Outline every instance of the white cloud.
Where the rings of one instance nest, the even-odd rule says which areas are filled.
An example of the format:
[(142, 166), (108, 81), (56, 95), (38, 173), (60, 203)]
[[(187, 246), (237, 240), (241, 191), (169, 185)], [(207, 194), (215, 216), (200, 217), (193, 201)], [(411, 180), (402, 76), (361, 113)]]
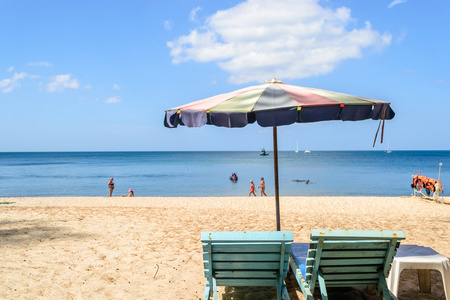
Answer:
[(169, 20), (165, 20), (167, 21), (164, 21), (164, 28), (168, 31), (170, 31), (171, 30), (173, 26), (173, 22)]
[(7, 72), (12, 72), (14, 68), (12, 65), (10, 68), (8, 68)]
[(391, 2), (388, 6), (388, 8), (392, 8), (394, 6), (400, 4), (405, 3), (408, 1), (406, 0), (395, 0)]
[(20, 72), (22, 73), (15, 73), (11, 78), (7, 78), (0, 81), (0, 88), (2, 92), (2, 93), (6, 93), (11, 92), (15, 89), (19, 87), (20, 87), (20, 81), (24, 79), (28, 76), (26, 73)]
[(192, 9), (189, 16), (189, 21), (194, 22), (198, 22), (197, 13), (197, 12), (201, 10), (201, 7), (197, 7), (193, 9)]
[(115, 96), (117, 97), (112, 97), (108, 98), (103, 102), (107, 103), (117, 103), (121, 101), (120, 98), (121, 97), (119, 97)]
[(382, 34), (372, 29), (370, 23), (366, 22), (364, 27), (356, 28), (356, 20), (352, 19), (350, 9), (343, 7), (333, 10), (319, 5), (319, 0), (283, 0), (276, 3), (268, 0), (248, 0), (227, 10), (218, 11), (207, 19), (205, 23), (189, 33), (167, 43), (174, 64), (191, 60), (199, 62), (217, 62), (220, 67), (231, 74), (230, 81), (234, 83), (244, 83), (252, 81), (262, 82), (275, 76), (281, 79), (303, 78), (328, 73), (334, 70), (342, 60), (352, 58), (361, 58), (363, 48), (382, 49), (391, 43), (392, 36), (388, 33)]
[(31, 62), (27, 64), (27, 66), (40, 67), (53, 67), (53, 64), (50, 63), (45, 61), (41, 61), (39, 62)]
[(403, 42), (407, 35), (407, 31), (406, 30), (402, 30), (400, 34), (398, 35), (396, 39), (396, 43), (399, 44)]
[(60, 92), (67, 88), (76, 89), (78, 89), (80, 85), (79, 84), (78, 80), (75, 78), (72, 79), (70, 74), (67, 74), (63, 75), (58, 75), (54, 77), (51, 78), (51, 82), (47, 84), (47, 91), (50, 92)]
[(119, 90), (120, 88), (121, 87), (117, 84), (114, 84), (113, 87), (114, 90)]
[(84, 86), (83, 89), (88, 89), (88, 90), (92, 89), (92, 85), (90, 84), (88, 84)]

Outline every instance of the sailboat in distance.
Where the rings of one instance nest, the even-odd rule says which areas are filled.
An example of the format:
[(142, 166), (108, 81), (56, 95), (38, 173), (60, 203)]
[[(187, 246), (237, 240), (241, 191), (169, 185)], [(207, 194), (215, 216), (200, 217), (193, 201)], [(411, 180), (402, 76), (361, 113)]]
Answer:
[[(297, 140), (297, 147), (295, 151), (295, 153), (298, 153), (299, 151), (298, 142), (298, 138)], [(304, 153), (310, 153), (310, 151), (309, 150), (305, 150)]]
[(310, 150), (307, 149), (303, 152), (307, 154), (310, 153)]

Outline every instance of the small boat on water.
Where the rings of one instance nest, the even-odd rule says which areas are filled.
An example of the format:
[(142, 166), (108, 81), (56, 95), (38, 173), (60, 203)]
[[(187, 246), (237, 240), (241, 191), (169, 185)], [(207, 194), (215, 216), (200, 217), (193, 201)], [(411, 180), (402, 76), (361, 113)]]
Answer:
[(267, 156), (270, 154), (266, 152), (264, 148), (262, 148), (260, 154), (260, 156)]
[(310, 150), (305, 150), (304, 153), (310, 153)]
[(228, 178), (233, 182), (237, 182), (238, 181), (238, 177), (236, 173), (234, 173)]

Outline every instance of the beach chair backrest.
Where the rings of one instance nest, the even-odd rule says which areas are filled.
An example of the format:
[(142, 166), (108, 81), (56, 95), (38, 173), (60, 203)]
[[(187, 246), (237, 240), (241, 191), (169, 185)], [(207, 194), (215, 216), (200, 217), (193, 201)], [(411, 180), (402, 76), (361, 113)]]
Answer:
[(203, 244), (203, 256), (205, 277), (207, 278), (210, 285), (219, 286), (276, 286), (281, 290), (282, 283), (287, 274), (289, 260), (290, 246), (293, 240), (293, 236), (292, 232), (284, 231), (273, 231), (268, 232), (202, 232), (201, 236), (201, 240)]
[(328, 287), (369, 286), (376, 286), (380, 294), (385, 287), (385, 279), (389, 273), (392, 261), (401, 240), (405, 239), (404, 231), (372, 230), (332, 230), (316, 229), (311, 231), (311, 239), (306, 262), (306, 280), (312, 293), (313, 293), (317, 282)]

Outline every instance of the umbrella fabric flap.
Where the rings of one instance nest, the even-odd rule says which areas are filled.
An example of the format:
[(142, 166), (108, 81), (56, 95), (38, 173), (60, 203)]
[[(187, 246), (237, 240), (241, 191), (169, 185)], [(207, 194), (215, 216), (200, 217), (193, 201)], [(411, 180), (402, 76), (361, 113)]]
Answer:
[(357, 121), (364, 120), (370, 118), (370, 116), (372, 112), (372, 106), (370, 105), (344, 105), (346, 106), (342, 107), (340, 118), (343, 121)]
[(289, 125), (295, 123), (297, 119), (297, 107), (292, 108), (277, 110), (267, 110), (259, 111), (255, 112), (257, 123), (262, 127), (274, 127), (278, 126)]
[[(395, 113), (387, 102), (383, 102), (385, 103), (376, 103), (371, 113), (370, 118), (374, 120), (384, 119), (389, 120), (393, 119), (395, 115)], [(384, 111), (384, 117), (383, 114), (383, 109)]]
[(164, 125), (165, 127), (170, 128), (175, 128), (178, 126), (179, 122), (179, 116), (177, 113), (177, 109), (173, 109), (175, 110), (167, 110), (165, 114)]
[(207, 115), (206, 111), (197, 111), (185, 110), (181, 110), (180, 115), (181, 120), (183, 124), (184, 125), (188, 127), (201, 127), (207, 123)]
[(220, 127), (235, 128), (239, 128), (244, 127), (247, 125), (255, 122), (255, 113), (242, 113), (230, 112), (232, 113), (224, 112), (219, 112), (211, 111), (209, 115), (210, 115), (210, 124)]
[(324, 121), (333, 120), (339, 120), (340, 112), (341, 112), (341, 108), (339, 104), (335, 105), (317, 106), (308, 106), (299, 108), (298, 110), (297, 123), (304, 123)]
[(385, 115), (385, 119), (390, 120), (394, 118), (395, 114), (395, 113), (390, 106), (391, 105), (387, 105)]

